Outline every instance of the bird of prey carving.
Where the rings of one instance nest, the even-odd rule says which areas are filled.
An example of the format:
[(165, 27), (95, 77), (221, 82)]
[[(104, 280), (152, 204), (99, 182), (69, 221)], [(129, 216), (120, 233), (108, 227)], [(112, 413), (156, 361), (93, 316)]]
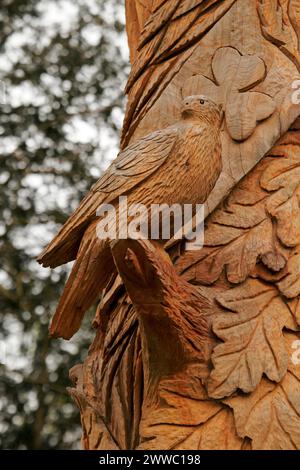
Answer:
[(143, 204), (149, 209), (152, 204), (203, 204), (212, 190), (222, 170), (220, 131), (223, 113), (221, 107), (205, 96), (200, 95), (187, 97), (183, 100), (180, 119), (175, 124), (152, 133), (129, 145), (117, 158), (92, 188), (73, 215), (68, 220), (59, 233), (39, 257), (38, 261), (46, 267), (53, 268), (76, 259), (50, 328), (50, 334), (68, 339), (74, 335), (79, 328), (85, 312), (95, 303), (114, 272), (115, 268), (108, 240), (98, 238), (96, 229), (98, 221), (97, 210), (103, 204), (113, 204), (117, 209), (119, 196), (127, 196), (129, 204)]

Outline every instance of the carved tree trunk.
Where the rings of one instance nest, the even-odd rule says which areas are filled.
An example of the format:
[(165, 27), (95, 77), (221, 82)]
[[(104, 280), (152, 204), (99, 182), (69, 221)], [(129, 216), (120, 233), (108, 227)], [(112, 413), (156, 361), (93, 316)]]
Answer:
[(203, 94), (224, 105), (225, 117), (222, 133), (223, 172), (206, 205), (205, 247), (199, 251), (186, 251), (184, 241), (170, 242), (166, 247), (169, 256), (149, 243), (128, 240), (115, 243), (112, 251), (118, 274), (107, 288), (98, 307), (94, 323), (96, 334), (85, 363), (72, 369), (71, 376), (76, 384), (70, 391), (80, 408), (83, 431), (82, 443), (85, 449), (300, 449), (300, 365), (295, 358), (296, 341), (300, 339), (300, 138), (300, 106), (292, 103), (293, 83), (299, 76), (300, 7), (297, 0), (127, 0), (127, 26), (132, 66), (127, 88), (128, 102), (121, 143), (122, 148), (155, 130), (163, 128), (177, 121), (181, 97)]

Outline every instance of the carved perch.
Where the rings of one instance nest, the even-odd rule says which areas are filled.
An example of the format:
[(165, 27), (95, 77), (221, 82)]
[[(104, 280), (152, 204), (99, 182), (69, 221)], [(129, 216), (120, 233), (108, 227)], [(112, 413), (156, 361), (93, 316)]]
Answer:
[(120, 240), (114, 243), (112, 250), (116, 266), (137, 313), (141, 334), (146, 391), (153, 394), (153, 387), (157, 385), (160, 379), (182, 372), (190, 363), (203, 364), (204, 376), (207, 375), (207, 367), (210, 332), (209, 319), (212, 312), (212, 302), (201, 294), (199, 290), (179, 277), (166, 253), (159, 246), (155, 247), (151, 242), (144, 240)]

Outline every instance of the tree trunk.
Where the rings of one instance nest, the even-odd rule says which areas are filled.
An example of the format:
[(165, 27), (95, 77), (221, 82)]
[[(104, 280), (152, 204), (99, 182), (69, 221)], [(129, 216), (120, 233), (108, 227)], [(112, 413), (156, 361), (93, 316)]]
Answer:
[(224, 106), (225, 114), (222, 129), (222, 150), (223, 172), (206, 203), (205, 247), (198, 251), (188, 251), (185, 240), (172, 240), (165, 247), (168, 254), (146, 241), (121, 240), (113, 245), (112, 252), (118, 274), (112, 279), (99, 304), (94, 322), (96, 333), (86, 361), (70, 371), (76, 385), (70, 391), (80, 409), (83, 429), (82, 444), (87, 449), (300, 449), (300, 372), (299, 355), (300, 325), (300, 203), (300, 111), (295, 80), (299, 79), (300, 10), (297, 1), (239, 0), (127, 0), (127, 29), (133, 67), (127, 85), (128, 101), (121, 144), (123, 148), (156, 130), (163, 129), (177, 122), (182, 97), (203, 94)]

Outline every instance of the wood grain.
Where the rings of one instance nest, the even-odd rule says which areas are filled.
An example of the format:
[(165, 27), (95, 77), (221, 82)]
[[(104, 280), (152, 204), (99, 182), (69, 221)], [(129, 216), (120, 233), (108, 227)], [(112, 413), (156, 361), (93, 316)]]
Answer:
[[(101, 297), (94, 320), (95, 337), (84, 364), (70, 371), (75, 386), (70, 391), (80, 410), (83, 428), (83, 448), (88, 449), (265, 449), (300, 449), (300, 365), (294, 361), (295, 346), (300, 339), (300, 121), (300, 106), (292, 103), (293, 81), (299, 79), (300, 11), (298, 0), (184, 0), (127, 0), (127, 28), (133, 68), (127, 85), (128, 101), (121, 142), (121, 161), (126, 155), (123, 169), (116, 163), (98, 186), (115, 196), (121, 187), (128, 190), (138, 187), (133, 200), (154, 202), (153, 180), (140, 178), (141, 169), (152, 172), (139, 145), (168, 133), (180, 117), (183, 97), (202, 94), (224, 108), (225, 117), (221, 127), (222, 171), (213, 190), (203, 192), (204, 182), (212, 172), (185, 172), (175, 165), (159, 166), (155, 185), (171, 189), (168, 201), (184, 201), (192, 195), (196, 202), (206, 201), (205, 244), (201, 251), (188, 251), (185, 240), (172, 240), (165, 246), (142, 240), (119, 240), (110, 245), (110, 265), (114, 269)], [(75, 216), (76, 237), (64, 234), (65, 245), (55, 262), (63, 262), (77, 246), (75, 242), (84, 212), (91, 201), (91, 220), (98, 197), (96, 185)], [(197, 145), (185, 143), (186, 155), (194, 154)], [(164, 151), (156, 151), (157, 160), (164, 160)], [(130, 159), (134, 148), (138, 150), (139, 158)], [(68, 317), (69, 328), (74, 328), (72, 317)], [(91, 270), (91, 283), (98, 280)], [(84, 288), (79, 296), (85, 301)], [(99, 292), (93, 287), (93, 294), (99, 297)]]

